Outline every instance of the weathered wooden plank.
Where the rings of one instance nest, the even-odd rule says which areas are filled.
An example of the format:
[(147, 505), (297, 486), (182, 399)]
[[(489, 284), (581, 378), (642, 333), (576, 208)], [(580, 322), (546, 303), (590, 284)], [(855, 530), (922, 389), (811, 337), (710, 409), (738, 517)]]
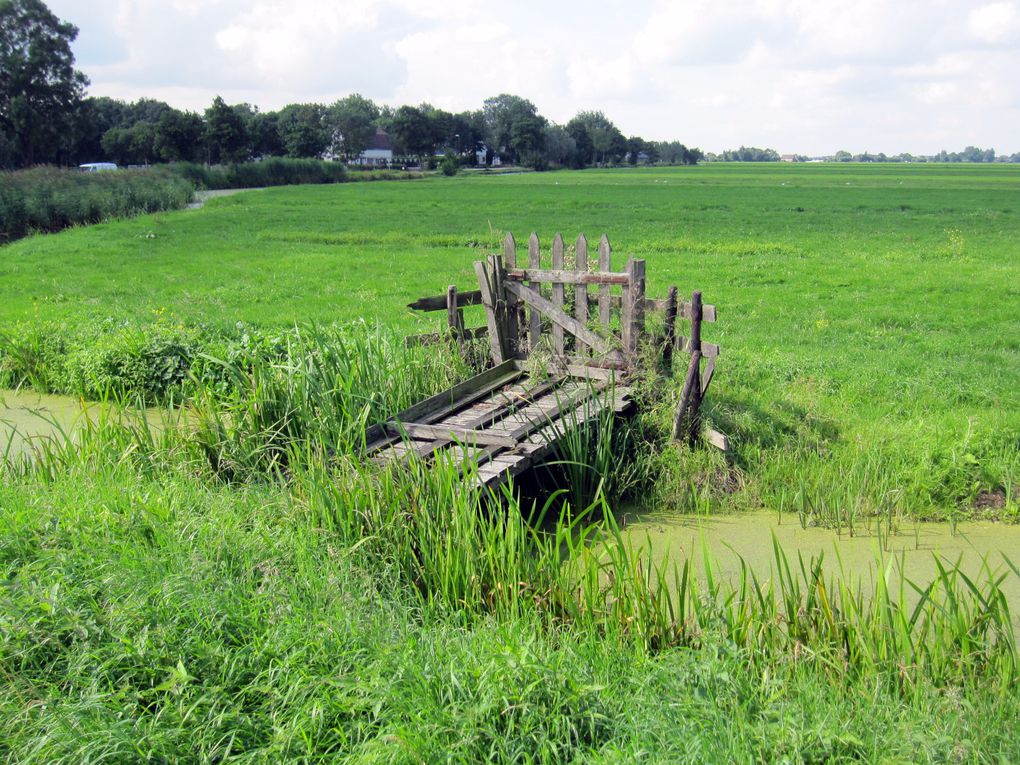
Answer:
[[(568, 273), (572, 276), (576, 276), (576, 273), (563, 271), (564, 259), (564, 244), (562, 235), (558, 232), (553, 239), (552, 248), (552, 266), (553, 272)], [(561, 325), (553, 323), (551, 332), (554, 354), (560, 356), (564, 355), (564, 331)], [(564, 286), (562, 282), (552, 284), (552, 304), (562, 312), (565, 298)]]
[(622, 339), (624, 348), (629, 357), (633, 358), (637, 355), (641, 336), (644, 330), (645, 318), (644, 296), (645, 288), (646, 265), (644, 260), (638, 260), (630, 257), (626, 267), (629, 285), (624, 288), (624, 296), (622, 323)]
[[(412, 422), (431, 423), (464, 408), (521, 377), (524, 373), (516, 368), (511, 360), (485, 371), (442, 392), (417, 403), (397, 414), (394, 419)], [(385, 437), (385, 428), (381, 425), (374, 425), (368, 429), (366, 436), (366, 447), (369, 452), (393, 440)]]
[(516, 268), (516, 243), (513, 234), (508, 232), (503, 242), (503, 251), (504, 261), (507, 268), (510, 269)]
[(457, 289), (455, 285), (449, 285), (446, 292), (447, 304), (447, 322), (448, 326), (456, 338), (460, 340), (462, 335), (463, 327), (460, 321), (462, 315), (459, 311), (457, 303)]
[[(667, 310), (669, 306), (669, 297), (665, 298), (646, 298), (644, 302), (646, 311), (660, 311)], [(716, 306), (709, 304), (703, 304), (702, 309), (702, 321), (716, 322)], [(691, 319), (691, 307), (689, 302), (683, 301), (678, 301), (678, 317), (684, 319)]]
[[(716, 322), (716, 306), (708, 304), (702, 304), (700, 321)], [(679, 307), (679, 311), (681, 318), (689, 320), (693, 318), (693, 307), (691, 302), (682, 301)]]
[(387, 424), (387, 431), (392, 435), (400, 436), (405, 433), (412, 438), (453, 441), (454, 440), (467, 444), (477, 444), (512, 448), (517, 445), (517, 441), (507, 435), (496, 434), (489, 431), (463, 428), (450, 425), (445, 423), (437, 425), (402, 422)]
[(557, 285), (571, 284), (608, 285), (629, 285), (629, 279), (625, 273), (594, 271), (580, 273), (558, 269), (554, 265), (553, 269), (520, 269), (508, 270), (506, 275), (508, 280), (523, 282), (548, 282)]
[(678, 291), (676, 286), (670, 286), (666, 299), (665, 314), (665, 338), (662, 356), (662, 362), (664, 367), (668, 374), (672, 367), (673, 353), (676, 340), (677, 302), (677, 295)]
[(679, 440), (684, 434), (685, 426), (689, 431), (691, 418), (688, 416), (695, 387), (700, 387), (699, 372), (701, 357), (700, 351), (695, 351), (691, 356), (687, 373), (677, 409), (674, 418), (672, 435), (674, 440)]
[(498, 365), (506, 361), (508, 357), (506, 351), (502, 328), (498, 320), (496, 310), (496, 299), (494, 295), (489, 270), (484, 262), (476, 261), (474, 267), (479, 283), (486, 315), (490, 344), (490, 352), (494, 363)]
[(716, 357), (709, 357), (706, 367), (701, 376), (701, 387), (702, 397), (706, 393), (714, 374), (716, 362)]
[[(409, 336), (405, 337), (405, 346), (410, 347), (416, 345), (432, 345), (437, 344), (449, 336), (447, 331), (440, 333), (429, 333)], [(464, 340), (474, 340), (486, 336), (489, 331), (487, 327), (480, 327), (463, 329), (460, 337)]]
[[(700, 347), (702, 354), (706, 357), (715, 357), (721, 355), (721, 347), (717, 344), (702, 341)], [(683, 335), (677, 335), (675, 341), (675, 346), (677, 350), (688, 353), (692, 351), (691, 343), (689, 338)]]
[[(602, 326), (606, 328), (610, 326), (611, 315), (610, 286), (604, 285), (599, 288), (599, 297), (598, 301), (599, 311), (599, 321)], [(611, 248), (607, 235), (603, 234), (600, 240), (598, 248), (598, 254), (599, 270), (605, 272), (611, 272)]]
[[(426, 312), (445, 310), (447, 309), (447, 294), (430, 297), (423, 297), (412, 303), (407, 304), (408, 308), (415, 310)], [(462, 308), (468, 306), (478, 305), (482, 304), (481, 293), (478, 289), (473, 291), (463, 292), (458, 291), (457, 296), (457, 307)]]
[[(575, 317), (580, 324), (586, 325), (588, 321), (588, 286), (581, 281), (575, 288)], [(585, 236), (581, 233), (577, 238), (575, 250), (575, 270), (580, 275), (588, 270), (588, 244)], [(575, 336), (575, 352), (584, 356), (589, 347), (580, 339)]]
[(729, 451), (729, 441), (727, 436), (713, 429), (708, 429), (706, 433), (707, 441), (713, 446), (725, 452)]
[(527, 287), (508, 281), (504, 287), (515, 294), (531, 307), (534, 313), (541, 312), (554, 323), (560, 324), (567, 331), (579, 338), (598, 353), (607, 356), (615, 353), (607, 341), (576, 320), (555, 307), (550, 301), (539, 295)]
[[(534, 351), (540, 343), (541, 331), (541, 313), (534, 305), (529, 303), (530, 307), (529, 326), (529, 350)], [(533, 270), (539, 270), (541, 266), (540, 244), (537, 234), (533, 231), (528, 241), (529, 263), (529, 268)], [(540, 296), (541, 284), (532, 280), (528, 285), (535, 294)]]

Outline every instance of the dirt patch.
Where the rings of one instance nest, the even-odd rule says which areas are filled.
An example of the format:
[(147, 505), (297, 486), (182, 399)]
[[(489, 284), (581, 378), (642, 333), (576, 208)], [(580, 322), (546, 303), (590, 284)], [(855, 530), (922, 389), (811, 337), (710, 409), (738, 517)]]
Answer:
[(999, 488), (994, 491), (983, 491), (979, 493), (973, 504), (974, 509), (981, 511), (1000, 510), (1004, 508), (1006, 503), (1006, 496), (1004, 491)]

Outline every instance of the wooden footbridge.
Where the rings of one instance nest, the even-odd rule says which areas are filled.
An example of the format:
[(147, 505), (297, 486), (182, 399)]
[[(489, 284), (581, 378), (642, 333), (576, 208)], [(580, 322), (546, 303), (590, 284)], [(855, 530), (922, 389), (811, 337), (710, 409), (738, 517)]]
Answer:
[[(698, 408), (713, 374), (718, 346), (700, 340), (701, 321), (715, 321), (715, 306), (703, 305), (697, 291), (690, 302), (678, 301), (675, 286), (665, 299), (649, 299), (645, 293), (645, 261), (629, 258), (623, 272), (612, 272), (608, 237), (601, 238), (593, 264), (583, 234), (570, 249), (559, 234), (552, 242), (548, 268), (544, 268), (538, 236), (530, 235), (527, 266), (517, 266), (517, 245), (512, 235), (505, 237), (502, 253), (474, 263), (479, 289), (462, 292), (451, 286), (445, 295), (420, 299), (408, 307), (421, 311), (446, 311), (448, 332), (408, 337), (409, 343), (436, 343), (448, 339), (462, 349), (473, 340), (487, 339), (492, 366), (480, 374), (409, 408), (382, 424), (372, 426), (365, 435), (369, 457), (378, 462), (415, 458), (455, 460), (462, 472), (483, 485), (495, 486), (523, 472), (549, 455), (566, 432), (600, 417), (623, 415), (633, 410), (631, 382), (642, 361), (671, 367), (674, 349), (690, 352), (690, 363), (675, 422), (675, 436), (696, 437)], [(475, 328), (465, 328), (464, 307), (483, 305), (487, 325)], [(663, 313), (658, 335), (646, 330), (649, 313)], [(676, 334), (677, 320), (690, 321), (689, 336)], [(719, 434), (709, 435), (713, 442), (725, 449)]]

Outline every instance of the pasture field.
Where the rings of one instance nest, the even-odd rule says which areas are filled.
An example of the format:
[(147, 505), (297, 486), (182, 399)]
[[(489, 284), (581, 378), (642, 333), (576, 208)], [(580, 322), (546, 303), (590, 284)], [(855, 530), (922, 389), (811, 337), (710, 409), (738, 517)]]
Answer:
[[(201, 210), (167, 213), (24, 240), (0, 249), (0, 367), (7, 380), (65, 381), (68, 393), (84, 392), (85, 377), (46, 375), (65, 356), (84, 369), (115, 366), (129, 394), (159, 392), (121, 363), (146, 364), (151, 347), (185, 349), (192, 375), (175, 391), (189, 395), (187, 411), (166, 409), (152, 428), (101, 402), (73, 436), (41, 447), (36, 460), (0, 459), (0, 762), (65, 762), (1005, 762), (1020, 761), (1020, 668), (1005, 578), (1020, 578), (1019, 560), (997, 559), (976, 570), (939, 558), (930, 581), (908, 582), (894, 554), (877, 560), (877, 580), (833, 570), (774, 544), (769, 570), (722, 578), (710, 552), (666, 562), (615, 525), (616, 501), (628, 491), (659, 512), (719, 513), (750, 508), (797, 515), (807, 524), (895, 528), (921, 518), (1017, 520), (1020, 482), (1020, 172), (1008, 166), (720, 166), (533, 174), (268, 190), (211, 201)], [(465, 489), (455, 464), (378, 469), (359, 459), (364, 426), (469, 373), (446, 349), (405, 348), (399, 336), (428, 324), (402, 306), (417, 297), (472, 283), (471, 263), (513, 230), (521, 243), (532, 229), (541, 236), (609, 233), (621, 265), (628, 252), (647, 259), (650, 294), (699, 288), (720, 313), (704, 337), (724, 347), (705, 415), (735, 443), (732, 456), (668, 443), (670, 405), (682, 373), (645, 382), (650, 406), (631, 427), (586, 432), (566, 459), (603, 459), (593, 470), (615, 491), (556, 494), (536, 502), (508, 492), (495, 500)]]

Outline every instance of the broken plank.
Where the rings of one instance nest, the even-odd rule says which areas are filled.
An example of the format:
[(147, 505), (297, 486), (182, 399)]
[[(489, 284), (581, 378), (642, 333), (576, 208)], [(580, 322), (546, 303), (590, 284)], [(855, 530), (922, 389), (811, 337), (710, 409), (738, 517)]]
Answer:
[[(445, 310), (447, 309), (447, 294), (437, 296), (423, 297), (414, 302), (407, 304), (408, 308), (415, 310), (426, 312)], [(482, 304), (481, 290), (473, 290), (475, 291), (462, 292), (458, 291), (456, 297), (456, 304), (458, 308), (462, 307), (478, 305)]]

